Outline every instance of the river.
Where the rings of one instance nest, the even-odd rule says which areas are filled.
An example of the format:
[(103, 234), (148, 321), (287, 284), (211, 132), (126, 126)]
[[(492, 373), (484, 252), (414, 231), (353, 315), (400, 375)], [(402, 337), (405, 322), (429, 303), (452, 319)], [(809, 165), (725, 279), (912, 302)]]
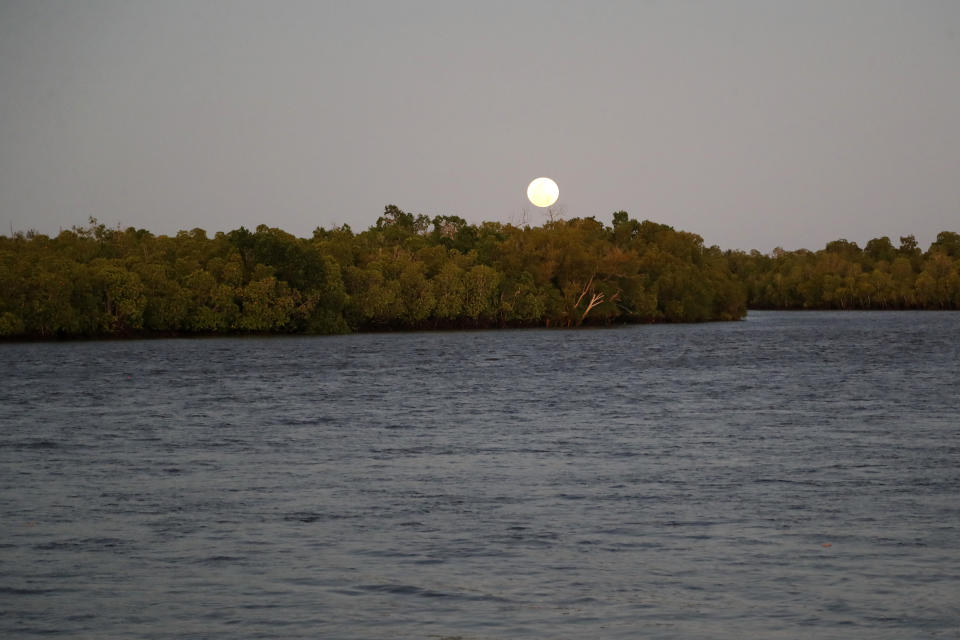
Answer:
[(960, 312), (752, 312), (740, 323), (623, 326), (609, 329), (401, 333), (319, 337), (228, 338), (0, 344), (0, 636), (100, 638), (572, 639), (577, 638), (958, 638), (960, 629)]

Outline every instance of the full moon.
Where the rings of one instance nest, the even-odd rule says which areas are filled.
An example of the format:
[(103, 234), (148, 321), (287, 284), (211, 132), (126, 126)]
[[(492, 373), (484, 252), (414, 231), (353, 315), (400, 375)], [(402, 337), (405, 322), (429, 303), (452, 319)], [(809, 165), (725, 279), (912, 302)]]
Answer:
[(531, 203), (538, 207), (548, 207), (557, 201), (559, 194), (559, 188), (555, 181), (546, 177), (538, 177), (531, 182), (527, 189), (527, 196)]

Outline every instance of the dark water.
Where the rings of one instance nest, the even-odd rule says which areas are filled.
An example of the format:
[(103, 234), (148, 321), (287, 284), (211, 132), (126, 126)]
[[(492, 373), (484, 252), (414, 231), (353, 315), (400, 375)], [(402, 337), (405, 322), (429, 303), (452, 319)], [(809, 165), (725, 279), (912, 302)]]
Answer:
[(606, 330), (397, 334), (306, 338), (174, 340), (0, 345), (0, 636), (128, 638), (849, 638), (960, 638), (960, 313), (880, 313), (753, 313), (741, 323), (630, 327)]

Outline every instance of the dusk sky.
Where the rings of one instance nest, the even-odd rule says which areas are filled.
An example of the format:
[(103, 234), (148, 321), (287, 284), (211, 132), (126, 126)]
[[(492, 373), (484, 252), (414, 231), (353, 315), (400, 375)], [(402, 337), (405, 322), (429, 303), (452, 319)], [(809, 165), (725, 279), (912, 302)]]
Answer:
[(955, 0), (776, 0), (577, 2), (519, 0), (352, 2), (216, 0), (0, 0), (0, 233), (32, 228), (52, 236), (93, 216), (109, 226), (146, 228), (160, 235), (200, 227), (212, 233), (265, 224), (308, 238), (314, 229), (347, 223), (357, 232), (372, 225), (388, 203), (414, 213), (460, 215), (468, 220), (542, 224), (546, 215), (525, 200), (529, 180), (548, 175), (560, 185), (557, 214), (567, 217), (595, 216), (607, 224), (616, 210), (699, 234), (724, 249), (819, 248), (839, 237), (863, 244), (872, 237), (914, 234), (925, 249), (941, 230), (960, 231), (960, 3)]

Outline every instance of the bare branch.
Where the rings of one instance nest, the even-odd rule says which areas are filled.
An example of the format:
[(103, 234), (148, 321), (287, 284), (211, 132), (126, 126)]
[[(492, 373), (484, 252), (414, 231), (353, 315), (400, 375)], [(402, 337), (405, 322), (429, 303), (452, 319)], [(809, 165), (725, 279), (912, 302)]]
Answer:
[(574, 308), (578, 307), (580, 303), (588, 292), (591, 290), (594, 276), (592, 276), (588, 282), (584, 287), (574, 306)]
[[(578, 326), (582, 324), (586, 317), (593, 308), (604, 302), (604, 293), (598, 293), (592, 294), (591, 299), (582, 315), (581, 316), (577, 324)], [(616, 301), (619, 297), (619, 291), (609, 298), (610, 302)]]

